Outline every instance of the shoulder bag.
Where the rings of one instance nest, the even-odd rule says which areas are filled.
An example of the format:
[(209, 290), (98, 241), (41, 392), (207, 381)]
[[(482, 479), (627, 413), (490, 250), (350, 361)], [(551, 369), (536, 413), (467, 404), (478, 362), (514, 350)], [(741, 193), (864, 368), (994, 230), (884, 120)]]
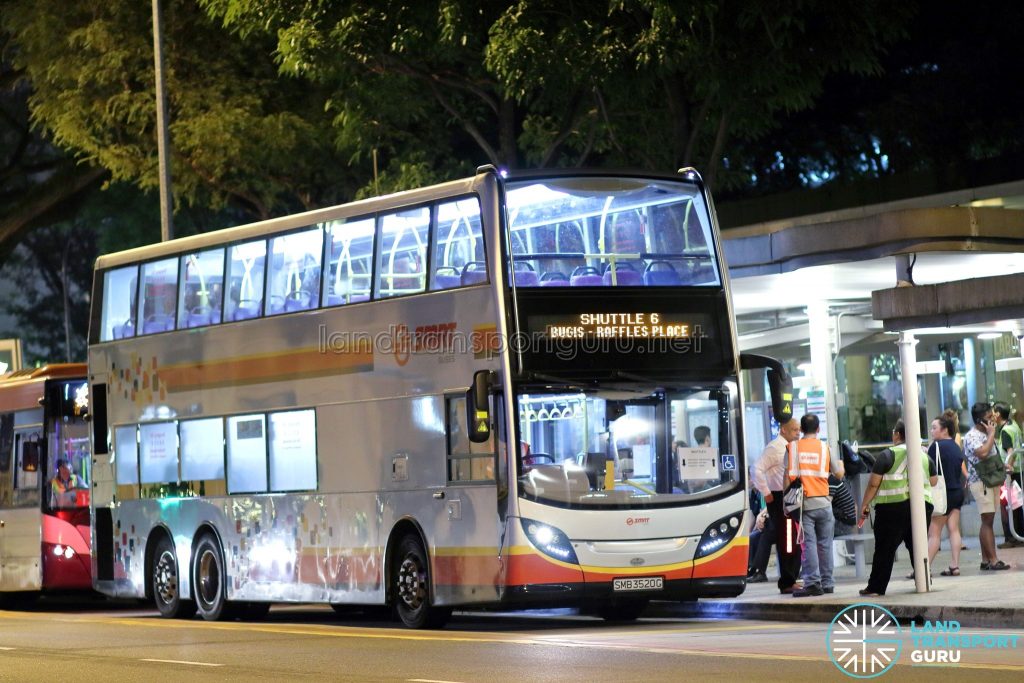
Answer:
[(975, 470), (979, 478), (987, 488), (995, 488), (1003, 485), (1006, 477), (1005, 467), (1002, 459), (994, 445), (990, 453), (987, 457), (979, 457), (975, 466)]
[(936, 486), (931, 487), (931, 491), (933, 507), (933, 515), (945, 515), (947, 511), (947, 495), (946, 488), (942, 466), (942, 459), (941, 448), (937, 442), (935, 442), (936, 460), (936, 464), (938, 472), (938, 482)]

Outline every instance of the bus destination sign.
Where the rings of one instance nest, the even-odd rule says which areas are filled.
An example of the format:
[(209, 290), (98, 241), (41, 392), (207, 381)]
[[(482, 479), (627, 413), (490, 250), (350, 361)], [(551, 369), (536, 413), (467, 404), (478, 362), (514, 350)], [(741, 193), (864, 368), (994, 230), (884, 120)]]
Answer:
[(560, 316), (545, 316), (544, 326), (545, 334), (550, 339), (568, 340), (593, 338), (602, 339), (689, 339), (692, 333), (692, 326), (689, 321), (673, 320), (660, 312), (641, 312), (625, 313), (602, 312), (598, 313), (582, 313)]

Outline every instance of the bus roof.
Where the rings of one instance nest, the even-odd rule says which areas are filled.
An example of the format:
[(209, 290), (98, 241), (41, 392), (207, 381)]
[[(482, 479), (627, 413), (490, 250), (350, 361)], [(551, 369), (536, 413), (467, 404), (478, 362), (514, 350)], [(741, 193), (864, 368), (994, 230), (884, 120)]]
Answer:
[(245, 240), (334, 220), (366, 215), (401, 207), (414, 205), (442, 197), (464, 194), (474, 191), (485, 175), (491, 171), (481, 169), (476, 176), (425, 187), (281, 217), (144, 246), (98, 257), (95, 268), (98, 270), (180, 254), (193, 252), (220, 245)]
[(28, 368), (0, 375), (0, 412), (39, 408), (39, 400), (43, 394), (43, 384), (50, 379), (85, 379), (87, 375), (87, 365), (83, 363), (67, 363), (65, 364), (51, 364), (38, 368)]

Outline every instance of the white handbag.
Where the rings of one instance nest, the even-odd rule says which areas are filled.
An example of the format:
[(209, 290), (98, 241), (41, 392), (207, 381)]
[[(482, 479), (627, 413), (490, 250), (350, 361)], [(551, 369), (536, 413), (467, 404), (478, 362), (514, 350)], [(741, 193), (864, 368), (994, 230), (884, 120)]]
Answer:
[(931, 488), (931, 494), (933, 506), (933, 515), (945, 515), (947, 511), (947, 494), (942, 467), (942, 463), (941, 450), (936, 443), (936, 459), (938, 474), (938, 481), (937, 485)]

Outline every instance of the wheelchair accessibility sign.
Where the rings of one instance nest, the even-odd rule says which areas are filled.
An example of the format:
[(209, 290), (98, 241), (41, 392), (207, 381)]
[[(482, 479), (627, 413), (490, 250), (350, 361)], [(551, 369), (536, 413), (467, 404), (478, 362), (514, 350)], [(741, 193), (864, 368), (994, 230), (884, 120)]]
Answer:
[(736, 471), (736, 455), (731, 455), (723, 454), (721, 457), (721, 469), (724, 471)]

